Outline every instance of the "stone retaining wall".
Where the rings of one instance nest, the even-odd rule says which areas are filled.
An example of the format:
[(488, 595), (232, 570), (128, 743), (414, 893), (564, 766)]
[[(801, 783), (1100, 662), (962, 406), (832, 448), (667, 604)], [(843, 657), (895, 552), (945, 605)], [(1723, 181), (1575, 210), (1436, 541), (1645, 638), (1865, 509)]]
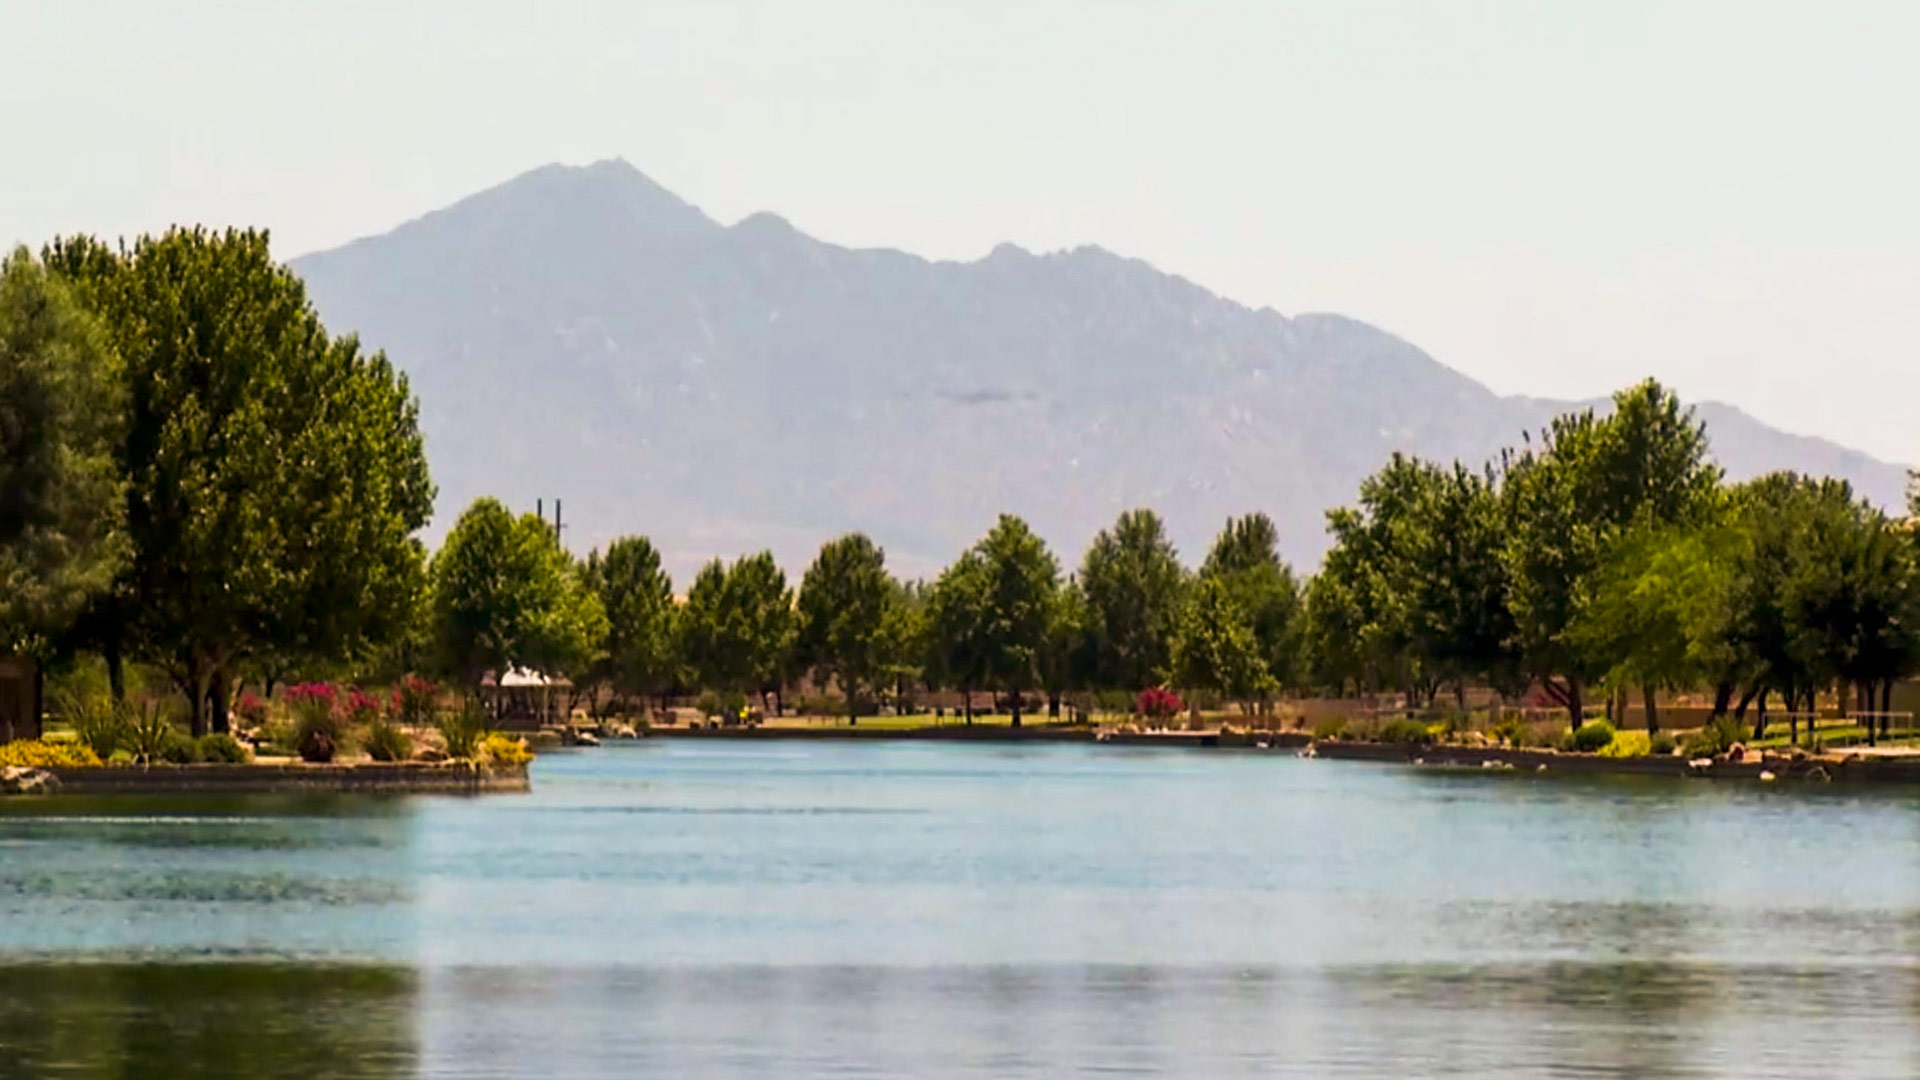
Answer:
[(46, 770), (58, 781), (57, 794), (245, 793), (308, 792), (425, 793), (468, 794), (529, 791), (528, 766), (477, 766), (463, 762), (433, 764), (408, 762), (317, 765), (203, 764)]

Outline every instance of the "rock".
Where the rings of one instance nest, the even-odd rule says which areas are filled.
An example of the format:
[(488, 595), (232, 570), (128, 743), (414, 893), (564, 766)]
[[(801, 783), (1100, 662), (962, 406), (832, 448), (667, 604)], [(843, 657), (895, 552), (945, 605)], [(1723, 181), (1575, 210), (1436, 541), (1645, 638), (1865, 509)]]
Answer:
[(428, 747), (420, 750), (414, 756), (415, 760), (428, 763), (441, 763), (449, 760), (446, 752), (437, 748)]
[(59, 788), (59, 780), (52, 774), (44, 770), (27, 767), (0, 767), (0, 794), (29, 795), (48, 794)]
[(600, 746), (600, 740), (593, 732), (584, 730), (573, 731), (572, 741), (575, 745), (586, 746)]
[(1763, 770), (1758, 775), (1758, 779), (1763, 782), (1771, 782), (1777, 779), (1776, 774), (1769, 770)]
[(1815, 766), (1806, 773), (1805, 778), (1810, 781), (1823, 782), (1830, 782), (1831, 778), (1829, 774), (1825, 768), (1821, 766)]
[(1688, 762), (1689, 767), (1697, 771), (1703, 771), (1711, 768), (1714, 763), (1712, 758), (1701, 757), (1692, 759)]

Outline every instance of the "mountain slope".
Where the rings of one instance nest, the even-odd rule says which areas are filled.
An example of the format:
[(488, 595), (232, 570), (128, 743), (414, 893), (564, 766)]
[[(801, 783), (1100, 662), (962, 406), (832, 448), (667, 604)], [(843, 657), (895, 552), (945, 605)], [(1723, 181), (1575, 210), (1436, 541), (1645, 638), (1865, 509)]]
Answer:
[[(1401, 340), (1350, 318), (1248, 309), (1146, 264), (1091, 247), (1041, 256), (1005, 244), (977, 262), (934, 262), (891, 250), (848, 250), (809, 237), (770, 213), (724, 227), (618, 160), (580, 168), (547, 166), (378, 236), (293, 261), (327, 322), (387, 351), (415, 382), (440, 495), (438, 530), (474, 496), (490, 492), (525, 507), (541, 496), (565, 498), (570, 544), (581, 550), (629, 531), (652, 535), (681, 579), (704, 559), (769, 546), (796, 575), (823, 539), (848, 528), (869, 531), (906, 573), (934, 572), (1007, 510), (1026, 516), (1071, 566), (1092, 534), (1126, 507), (1153, 506), (1167, 518), (1182, 552), (1196, 561), (1226, 515), (1264, 509), (1276, 518), (1290, 557), (1311, 565), (1323, 548), (1322, 511), (1352, 498), (1357, 482), (1395, 450), (1478, 462), (1564, 406), (1532, 399), (1502, 398)], [(1837, 473), (1881, 501), (1899, 498), (1903, 471), (1832, 445), (1782, 434), (1719, 405), (1705, 407), (1722, 461), (1736, 477), (1785, 466)]]

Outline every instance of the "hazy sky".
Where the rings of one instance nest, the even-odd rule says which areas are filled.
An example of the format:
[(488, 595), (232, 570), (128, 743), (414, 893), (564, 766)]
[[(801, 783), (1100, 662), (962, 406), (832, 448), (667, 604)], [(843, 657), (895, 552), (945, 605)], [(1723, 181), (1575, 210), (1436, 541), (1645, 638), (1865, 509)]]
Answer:
[(496, 0), (177, 3), (0, 0), (0, 106), (8, 158), (0, 178), (0, 239), (36, 242), (58, 232), (132, 234), (178, 221), (267, 225), (286, 258), (379, 230), (542, 163), (621, 156), (725, 222), (769, 208), (825, 240), (973, 259), (1005, 239), (1042, 251), (1089, 242), (1143, 258), (1248, 304), (1346, 313), (1394, 331), (1503, 392), (1585, 397), (1652, 372), (1691, 396), (1726, 398), (1787, 429), (1814, 432), (1903, 461), (1920, 455), (1920, 72), (1920, 4), (1354, 2), (1350, 0), (1038, 0), (523, 3)]

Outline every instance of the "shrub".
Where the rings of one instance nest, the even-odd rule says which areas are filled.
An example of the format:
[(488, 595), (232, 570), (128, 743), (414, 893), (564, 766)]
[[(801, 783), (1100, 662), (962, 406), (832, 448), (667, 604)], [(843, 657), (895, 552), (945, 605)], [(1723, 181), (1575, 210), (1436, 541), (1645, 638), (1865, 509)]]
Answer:
[(211, 733), (198, 739), (198, 759), (207, 762), (237, 764), (245, 763), (251, 758), (247, 748), (229, 733)]
[(72, 729), (76, 739), (103, 760), (109, 758), (120, 748), (125, 737), (126, 717), (124, 711), (105, 695), (76, 691), (65, 696), (61, 706), (62, 717)]
[(1164, 722), (1185, 711), (1186, 707), (1179, 696), (1169, 689), (1162, 687), (1150, 687), (1141, 691), (1135, 700), (1134, 709), (1136, 714), (1158, 721)]
[(1585, 723), (1572, 733), (1567, 747), (1573, 751), (1584, 753), (1595, 753), (1609, 745), (1613, 740), (1616, 733), (1612, 725), (1602, 719)]
[(1677, 747), (1675, 737), (1670, 733), (1663, 731), (1651, 736), (1649, 743), (1649, 753), (1656, 756), (1671, 756)]
[(320, 726), (310, 726), (303, 729), (298, 737), (296, 751), (303, 761), (315, 764), (324, 764), (332, 762), (338, 750), (338, 745), (332, 732)]
[(171, 717), (170, 710), (164, 703), (153, 701), (124, 704), (124, 723), (122, 747), (141, 765), (165, 760), (171, 744), (182, 738)]
[(431, 722), (438, 691), (436, 684), (424, 678), (409, 675), (393, 688), (391, 704), (394, 717), (404, 724), (415, 726), (423, 726)]
[(1744, 733), (1740, 721), (1729, 715), (1723, 715), (1714, 719), (1705, 726), (1689, 734), (1682, 743), (1689, 757), (1712, 757), (1726, 753), (1735, 743), (1740, 742)]
[(267, 702), (244, 690), (233, 711), (248, 728), (259, 728), (268, 721), (269, 709)]
[(1522, 746), (1525, 741), (1525, 726), (1519, 714), (1506, 714), (1499, 717), (1489, 730), (1491, 736), (1516, 748)]
[(1331, 740), (1340, 738), (1345, 733), (1347, 726), (1347, 720), (1343, 717), (1329, 717), (1321, 720), (1316, 723), (1313, 730), (1313, 739), (1318, 740)]
[(523, 740), (498, 733), (488, 733), (481, 743), (476, 759), (495, 765), (508, 766), (523, 765), (531, 762), (534, 756)]
[(89, 746), (77, 741), (54, 741), (39, 739), (35, 740), (19, 740), (0, 745), (0, 767), (51, 768), (75, 768), (100, 767), (103, 761)]
[(446, 752), (450, 758), (474, 758), (487, 729), (487, 718), (484, 707), (477, 699), (467, 698), (456, 707), (442, 713), (436, 725), (444, 741)]
[(379, 699), (368, 694), (358, 687), (354, 687), (349, 690), (342, 708), (344, 712), (347, 723), (356, 726), (370, 725), (381, 718), (383, 710)]
[(392, 762), (409, 760), (413, 753), (413, 739), (396, 724), (382, 720), (371, 725), (364, 741), (364, 748), (374, 761)]
[(294, 714), (293, 750), (305, 761), (312, 763), (329, 763), (334, 759), (342, 741), (342, 728), (338, 695), (335, 687), (326, 683), (309, 683), (289, 687), (285, 698)]
[(1429, 745), (1434, 737), (1425, 723), (1409, 718), (1397, 718), (1383, 725), (1379, 733), (1378, 741), (1385, 743), (1415, 746)]
[(1617, 731), (1609, 743), (1598, 751), (1600, 756), (1615, 758), (1632, 758), (1648, 756), (1651, 750), (1651, 739), (1647, 733), (1640, 731)]
[(340, 707), (336, 687), (326, 683), (306, 683), (289, 687), (284, 697), (300, 729), (316, 728), (337, 735)]
[(200, 746), (196, 740), (176, 730), (170, 732), (168, 737), (164, 741), (158, 756), (160, 760), (170, 764), (183, 765), (195, 764), (201, 762)]
[[(726, 710), (720, 694), (712, 690), (703, 690), (696, 699), (695, 708), (704, 718), (712, 719), (721, 715)], [(820, 715), (832, 715), (823, 711)]]

